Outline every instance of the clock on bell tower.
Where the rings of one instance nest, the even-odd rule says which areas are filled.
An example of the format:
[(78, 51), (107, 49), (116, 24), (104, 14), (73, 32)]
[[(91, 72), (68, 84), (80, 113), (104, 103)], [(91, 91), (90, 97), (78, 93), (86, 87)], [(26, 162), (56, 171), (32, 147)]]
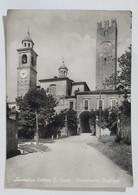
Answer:
[(37, 54), (34, 50), (34, 48), (33, 50), (34, 44), (30, 36), (30, 33), (28, 32), (26, 37), (22, 40), (22, 48), (18, 49), (17, 48), (18, 56), (19, 60), (17, 70), (17, 97), (20, 97), (25, 95), (31, 87), (35, 87), (36, 86), (37, 78), (37, 59), (38, 55)]

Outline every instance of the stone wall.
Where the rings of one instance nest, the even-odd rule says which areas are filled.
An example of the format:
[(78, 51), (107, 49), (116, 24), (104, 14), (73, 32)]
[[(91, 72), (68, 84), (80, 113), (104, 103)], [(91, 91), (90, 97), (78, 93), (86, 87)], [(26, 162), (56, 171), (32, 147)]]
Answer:
[(68, 81), (64, 80), (59, 81), (61, 80), (58, 81), (54, 80), (56, 81), (46, 82), (42, 82), (40, 83), (41, 87), (42, 88), (43, 88), (49, 92), (50, 94), (50, 87), (51, 85), (55, 85), (56, 87), (56, 98), (61, 97), (59, 96), (63, 96), (63, 97), (67, 95), (68, 95), (67, 92), (67, 82)]
[(15, 120), (8, 118), (7, 119), (7, 144), (6, 142), (7, 146), (7, 155), (12, 155), (12, 153), (16, 153), (17, 151), (18, 139), (18, 135), (17, 124), (16, 120)]
[(75, 95), (75, 91), (79, 89), (80, 91), (84, 91), (84, 84), (80, 84), (82, 85), (73, 85), (72, 87), (72, 91), (71, 95)]
[(126, 117), (122, 114), (121, 113), (120, 122), (118, 125), (119, 131), (118, 133), (121, 138), (124, 139), (125, 142), (130, 144), (131, 142), (131, 117)]

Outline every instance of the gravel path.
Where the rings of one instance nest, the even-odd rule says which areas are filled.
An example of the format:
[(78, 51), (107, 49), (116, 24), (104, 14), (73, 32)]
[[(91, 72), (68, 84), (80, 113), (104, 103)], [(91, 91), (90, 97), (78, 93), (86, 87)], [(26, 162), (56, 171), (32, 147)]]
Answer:
[(57, 140), (53, 143), (45, 144), (51, 149), (47, 152), (27, 154), (28, 155), (21, 155), (7, 160), (6, 165), (6, 187), (33, 188), (41, 189), (44, 188), (58, 188), (62, 187), (69, 188), (85, 188), (89, 189), (94, 188), (110, 188), (108, 187), (117, 188), (123, 188), (132, 186), (132, 177), (126, 172), (116, 165), (110, 160), (105, 157), (105, 156), (95, 149), (87, 144), (97, 142), (97, 138), (88, 134), (82, 134), (79, 136), (74, 136), (62, 139)]

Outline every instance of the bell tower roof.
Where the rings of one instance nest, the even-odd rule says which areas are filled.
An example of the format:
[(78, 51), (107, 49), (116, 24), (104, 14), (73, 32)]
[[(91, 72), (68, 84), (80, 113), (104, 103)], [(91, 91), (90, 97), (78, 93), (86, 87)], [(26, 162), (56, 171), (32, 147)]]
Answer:
[(33, 40), (31, 39), (29, 30), (28, 30), (27, 34), (23, 40), (22, 39), (22, 43), (26, 41), (29, 42), (31, 42), (34, 46)]
[(63, 57), (62, 65), (59, 67), (58, 71), (59, 69), (59, 77), (62, 78), (67, 77), (68, 69), (65, 65), (64, 59)]
[(65, 65), (64, 59), (63, 58), (62, 64), (59, 68), (58, 70), (63, 69), (64, 69), (68, 71), (68, 69)]

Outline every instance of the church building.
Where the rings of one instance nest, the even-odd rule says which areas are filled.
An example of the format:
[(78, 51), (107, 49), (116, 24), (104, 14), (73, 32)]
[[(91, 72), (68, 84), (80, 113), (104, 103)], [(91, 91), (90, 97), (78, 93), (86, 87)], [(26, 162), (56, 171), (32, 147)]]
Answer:
[[(68, 69), (65, 64), (64, 59), (61, 64), (58, 70), (59, 74), (57, 77), (40, 79), (40, 87), (45, 89), (47, 93), (51, 94), (53, 96), (57, 99), (58, 103), (57, 107), (55, 109), (57, 113), (66, 108), (68, 109), (70, 108), (77, 111), (81, 132), (86, 132), (85, 123), (88, 127), (89, 119), (89, 114), (91, 110), (99, 109), (99, 102), (100, 102), (102, 109), (109, 107), (113, 107), (118, 104), (120, 105), (123, 98), (123, 92), (117, 89), (116, 83), (116, 79), (114, 80), (114, 84), (112, 87), (106, 86), (105, 82), (106, 78), (109, 78), (112, 74), (116, 75), (117, 69), (117, 23), (116, 19), (112, 19), (110, 25), (108, 21), (97, 23), (97, 33), (96, 56), (96, 84), (94, 92), (90, 90), (86, 82), (82, 81), (80, 82), (76, 82), (66, 76), (68, 76)], [(17, 69), (17, 97), (24, 96), (30, 87), (36, 86), (37, 76), (37, 59), (38, 55), (34, 50), (34, 43), (31, 38), (29, 31), (27, 35), (22, 42), (22, 48), (18, 49), (19, 61)]]

